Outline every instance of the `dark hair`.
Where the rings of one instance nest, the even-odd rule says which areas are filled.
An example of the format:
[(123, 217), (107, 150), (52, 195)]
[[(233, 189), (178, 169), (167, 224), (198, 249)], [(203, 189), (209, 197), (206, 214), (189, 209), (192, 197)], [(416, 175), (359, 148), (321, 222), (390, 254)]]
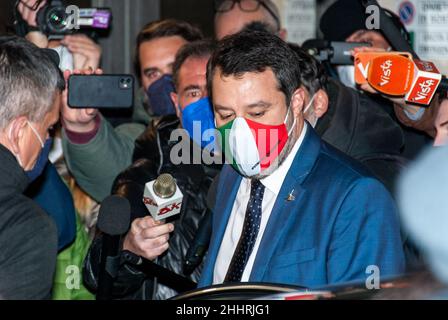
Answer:
[(173, 36), (177, 36), (181, 37), (187, 41), (190, 42), (202, 39), (203, 35), (200, 29), (186, 22), (173, 19), (167, 19), (147, 23), (141, 30), (138, 35), (136, 40), (136, 44), (134, 60), (134, 70), (137, 77), (140, 78), (140, 67), (141, 69), (139, 50), (142, 43), (148, 41), (158, 38), (168, 37)]
[(301, 86), (301, 72), (299, 64), (297, 61), (298, 57), (288, 44), (276, 36), (265, 32), (245, 30), (239, 33), (224, 38), (218, 45), (208, 64), (207, 77), (208, 88), (210, 96), (213, 94), (211, 84), (215, 70), (219, 68), (223, 76), (234, 76), (239, 77), (248, 72), (261, 73), (271, 68), (276, 78), (278, 85), (278, 89), (284, 93), (288, 104), (295, 90)]
[(10, 121), (20, 116), (26, 116), (32, 121), (41, 121), (53, 106), (55, 93), (64, 89), (65, 83), (61, 72), (49, 49), (41, 49), (22, 38), (15, 36), (2, 36), (0, 39), (0, 128), (4, 128)]
[(260, 21), (252, 21), (244, 26), (244, 28), (240, 31), (257, 31), (270, 33), (275, 35), (277, 32), (277, 31), (272, 29), (272, 27), (268, 24), (264, 22)]
[(189, 58), (201, 58), (211, 56), (215, 48), (215, 42), (211, 40), (199, 40), (187, 44), (182, 47), (177, 54), (173, 67), (173, 80), (177, 90), (179, 72), (184, 62)]
[(289, 47), (295, 52), (298, 57), (297, 63), (299, 64), (301, 72), (301, 80), (302, 84), (308, 91), (311, 96), (321, 89), (326, 90), (327, 87), (328, 77), (324, 67), (319, 61), (310, 55), (297, 44), (289, 43)]

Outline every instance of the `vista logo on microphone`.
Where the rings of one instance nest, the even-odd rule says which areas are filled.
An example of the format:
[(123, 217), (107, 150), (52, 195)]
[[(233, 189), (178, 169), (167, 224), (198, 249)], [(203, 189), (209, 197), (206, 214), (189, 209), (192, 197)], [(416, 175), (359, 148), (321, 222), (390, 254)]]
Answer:
[(392, 69), (391, 69), (393, 65), (392, 61), (389, 59), (390, 60), (386, 60), (381, 66), (382, 71), (383, 69), (383, 73), (381, 76), (381, 80), (382, 82), (378, 85), (383, 86), (389, 83), (391, 78), (390, 78), (392, 71)]
[(420, 83), (418, 84), (420, 88), (420, 89), (417, 93), (417, 95), (415, 99), (417, 101), (424, 99), (426, 99), (429, 95), (430, 94), (435, 83), (435, 80), (431, 79), (427, 79)]
[(376, 90), (384, 94), (395, 96), (403, 96), (409, 89), (412, 82), (412, 77), (414, 70), (414, 66), (410, 54), (403, 52), (360, 52), (355, 55), (355, 80), (358, 85), (362, 85), (367, 83)]
[(420, 77), (414, 86), (414, 88), (406, 99), (407, 101), (426, 105), (429, 104), (438, 86), (439, 81), (435, 79)]
[(389, 53), (385, 54), (383, 54), (372, 59), (367, 78), (368, 83), (375, 89), (384, 94), (395, 96), (403, 96), (410, 88), (411, 83), (414, 70), (414, 66), (412, 61), (409, 57), (397, 54), (393, 54)]
[(414, 60), (415, 68), (414, 82), (411, 89), (404, 99), (408, 102), (415, 103), (423, 105), (429, 105), (441, 81), (442, 76), (435, 65), (431, 62), (426, 61)]

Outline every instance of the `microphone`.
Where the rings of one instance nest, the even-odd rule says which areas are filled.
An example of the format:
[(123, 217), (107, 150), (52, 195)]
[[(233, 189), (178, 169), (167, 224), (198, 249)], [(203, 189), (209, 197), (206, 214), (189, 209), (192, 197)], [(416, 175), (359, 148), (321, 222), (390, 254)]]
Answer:
[(442, 76), (436, 66), (431, 62), (413, 59), (411, 53), (401, 52), (360, 52), (355, 55), (355, 83), (360, 84), (367, 83), (380, 93), (392, 96), (404, 96), (406, 102), (424, 105), (429, 105), (442, 80)]
[(119, 196), (113, 195), (104, 199), (101, 204), (98, 218), (97, 227), (103, 234), (98, 284), (98, 291), (96, 297), (97, 300), (110, 300), (112, 297), (112, 290), (114, 281), (117, 275), (120, 264), (121, 255), (120, 242), (121, 235), (125, 234), (129, 230), (131, 212), (128, 200)]
[(442, 76), (440, 72), (437, 68), (434, 63), (428, 61), (414, 60), (414, 81), (409, 92), (406, 94), (405, 99), (407, 102), (420, 104), (425, 105), (429, 105), (433, 97), (442, 81)]
[(180, 213), (182, 203), (183, 195), (182, 193), (176, 184), (175, 179), (169, 174), (161, 174), (158, 178), (145, 184), (143, 202), (147, 208), (154, 220), (159, 221)]

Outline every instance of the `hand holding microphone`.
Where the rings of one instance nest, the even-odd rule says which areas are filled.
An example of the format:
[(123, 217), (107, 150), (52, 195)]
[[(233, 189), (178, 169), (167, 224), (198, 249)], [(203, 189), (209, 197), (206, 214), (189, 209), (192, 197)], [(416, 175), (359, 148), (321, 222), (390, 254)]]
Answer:
[(408, 53), (404, 52), (359, 52), (355, 54), (355, 82), (363, 88), (372, 89), (383, 94), (397, 98), (404, 98), (404, 103), (411, 103), (423, 105), (429, 105), (437, 89), (442, 81), (442, 76), (434, 64), (430, 62), (418, 60), (412, 60), (412, 56)]
[(123, 245), (123, 250), (127, 250), (152, 261), (165, 252), (169, 247), (168, 240), (169, 242), (169, 235), (174, 229), (174, 225), (170, 223), (167, 224), (160, 221), (155, 221), (152, 217), (148, 216), (143, 218), (135, 219), (132, 224), (130, 229), (125, 238)]
[(162, 174), (155, 180), (148, 182), (145, 186), (143, 201), (151, 215), (146, 217), (134, 220), (124, 242), (123, 249), (130, 251), (149, 260), (153, 260), (165, 252), (169, 247), (169, 235), (174, 229), (173, 223), (165, 223), (164, 219), (180, 213), (183, 196), (176, 184), (174, 178), (168, 174)]

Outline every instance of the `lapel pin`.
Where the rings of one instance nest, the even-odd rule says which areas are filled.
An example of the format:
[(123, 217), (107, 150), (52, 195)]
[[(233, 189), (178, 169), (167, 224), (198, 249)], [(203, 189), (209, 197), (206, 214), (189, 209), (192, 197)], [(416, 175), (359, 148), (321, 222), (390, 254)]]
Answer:
[(296, 199), (294, 195), (293, 196), (294, 190), (294, 188), (289, 194), (286, 199), (288, 201), (294, 201)]

